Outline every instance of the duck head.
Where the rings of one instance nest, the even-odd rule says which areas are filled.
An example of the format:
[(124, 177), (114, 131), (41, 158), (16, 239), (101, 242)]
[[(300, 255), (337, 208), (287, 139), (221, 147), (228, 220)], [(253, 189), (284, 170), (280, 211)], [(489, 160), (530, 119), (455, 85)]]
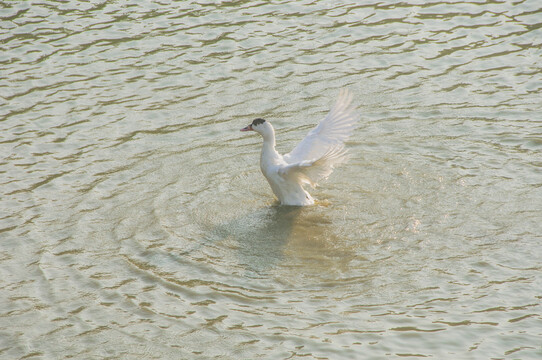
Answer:
[(254, 119), (252, 123), (239, 131), (255, 131), (257, 132), (265, 138), (267, 136), (273, 134), (274, 136), (274, 132), (273, 128), (270, 123), (265, 120), (261, 118), (256, 118), (258, 119)]

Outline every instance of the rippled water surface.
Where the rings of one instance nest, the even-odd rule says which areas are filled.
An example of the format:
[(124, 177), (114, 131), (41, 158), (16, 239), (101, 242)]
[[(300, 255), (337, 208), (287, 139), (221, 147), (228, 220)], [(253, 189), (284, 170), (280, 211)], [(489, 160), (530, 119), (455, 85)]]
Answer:
[[(497, 1), (294, 1), (45, 1), (4, 1), (0, 5), (0, 359), (52, 359), (378, 359), (401, 358), (468, 359), (542, 359), (542, 4), (539, 0)], [(303, 208), (277, 206), (258, 166), (261, 138), (237, 131), (256, 117), (266, 117), (276, 127), (279, 151), (288, 152), (326, 113), (343, 87), (352, 90), (362, 121), (348, 144), (352, 159), (312, 193), (319, 205)]]

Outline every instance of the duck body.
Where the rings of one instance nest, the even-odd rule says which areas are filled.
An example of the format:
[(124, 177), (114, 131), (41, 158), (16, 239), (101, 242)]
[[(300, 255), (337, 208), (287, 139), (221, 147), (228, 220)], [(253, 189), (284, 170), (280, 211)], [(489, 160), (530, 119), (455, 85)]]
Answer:
[(350, 136), (357, 118), (352, 109), (348, 107), (352, 98), (345, 89), (340, 94), (336, 103), (326, 118), (321, 122), (289, 153), (285, 155), (279, 154), (275, 148), (275, 132), (273, 126), (266, 120), (259, 118), (240, 131), (256, 131), (264, 138), (260, 158), (260, 169), (267, 180), (272, 190), (282, 205), (299, 206), (314, 205), (314, 200), (302, 185), (308, 184), (315, 188), (318, 181), (327, 178), (335, 166), (347, 160), (346, 151), (344, 147), (344, 141)]
[(284, 159), (274, 148), (270, 150), (263, 146), (260, 159), (260, 168), (264, 176), (267, 180), (274, 194), (275, 194), (282, 205), (301, 206), (310, 205), (314, 204), (314, 200), (307, 191), (305, 191), (301, 183), (296, 181), (291, 181), (282, 175), (282, 170), (288, 165)]

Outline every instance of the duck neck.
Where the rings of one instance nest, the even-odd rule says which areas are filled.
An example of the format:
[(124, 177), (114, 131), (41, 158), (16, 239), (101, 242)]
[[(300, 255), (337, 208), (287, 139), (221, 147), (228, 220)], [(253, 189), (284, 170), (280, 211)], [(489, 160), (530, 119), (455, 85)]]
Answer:
[(271, 127), (271, 131), (267, 132), (264, 134), (262, 134), (263, 138), (262, 157), (274, 158), (278, 154), (275, 149), (276, 144), (275, 139), (275, 134), (273, 129)]

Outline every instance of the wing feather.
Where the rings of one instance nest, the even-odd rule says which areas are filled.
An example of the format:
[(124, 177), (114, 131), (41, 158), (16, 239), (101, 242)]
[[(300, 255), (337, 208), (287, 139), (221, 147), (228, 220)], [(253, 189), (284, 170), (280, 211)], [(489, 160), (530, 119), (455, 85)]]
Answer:
[(339, 93), (338, 98), (331, 110), (323, 120), (305, 136), (305, 137), (292, 151), (283, 156), (287, 163), (300, 163), (304, 161), (318, 159), (322, 158), (329, 150), (346, 141), (352, 133), (359, 118), (355, 111), (354, 107), (350, 106), (353, 98), (352, 94), (346, 89), (342, 89)]
[(311, 185), (314, 189), (319, 181), (327, 178), (333, 171), (334, 167), (346, 161), (348, 157), (343, 144), (339, 144), (328, 149), (326, 153), (318, 159), (310, 160), (305, 160), (287, 165), (279, 170), (279, 175), (287, 179)]

